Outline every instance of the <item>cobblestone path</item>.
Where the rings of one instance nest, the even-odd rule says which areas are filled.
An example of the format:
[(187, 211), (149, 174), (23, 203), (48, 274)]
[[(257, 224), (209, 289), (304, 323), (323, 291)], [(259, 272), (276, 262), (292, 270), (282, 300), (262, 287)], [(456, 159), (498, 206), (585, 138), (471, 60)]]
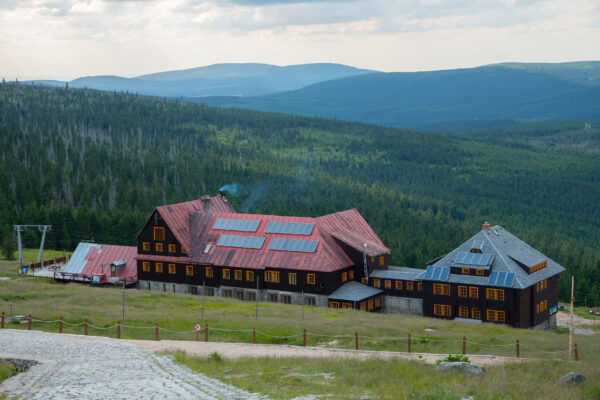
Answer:
[(135, 345), (106, 340), (81, 340), (71, 336), (41, 332), (4, 329), (0, 331), (0, 357), (38, 360), (39, 364), (33, 367), (27, 372), (16, 375), (0, 384), (0, 397), (4, 394), (11, 398), (34, 399), (210, 399), (266, 399), (266, 397), (250, 393), (191, 371), (186, 367), (174, 363), (170, 357), (138, 349)]

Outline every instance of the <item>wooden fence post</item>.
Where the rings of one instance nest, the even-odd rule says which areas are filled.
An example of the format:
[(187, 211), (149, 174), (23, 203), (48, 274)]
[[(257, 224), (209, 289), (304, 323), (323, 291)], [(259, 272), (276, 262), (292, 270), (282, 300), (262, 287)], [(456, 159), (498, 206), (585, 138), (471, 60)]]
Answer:
[(462, 354), (465, 355), (466, 353), (466, 336), (463, 336), (462, 347)]
[(196, 341), (199, 341), (199, 332), (200, 331), (196, 330)]
[(155, 340), (158, 341), (159, 341), (159, 325), (157, 322), (155, 325)]
[(205, 342), (208, 342), (208, 325), (206, 322), (205, 327)]
[(61, 315), (59, 318), (59, 333), (62, 333), (63, 331), (63, 318)]
[(574, 343), (574, 347), (575, 361), (578, 361), (578, 352), (577, 345), (578, 344)]
[(412, 334), (408, 333), (408, 342), (407, 340), (408, 347), (408, 351), (410, 354), (411, 350), (411, 335)]
[(594, 316), (593, 323), (593, 327), (596, 328), (596, 316)]
[(355, 350), (359, 350), (359, 339), (358, 332), (355, 332)]
[(518, 338), (516, 341), (516, 357), (519, 358), (520, 358), (520, 343)]
[(306, 329), (304, 329), (303, 332), (303, 346), (306, 347)]
[(31, 314), (28, 314), (28, 330), (31, 330), (31, 326), (32, 320)]
[(2, 311), (1, 320), (1, 327), (0, 329), (4, 329), (5, 323), (5, 313), (6, 312)]
[(88, 322), (87, 317), (84, 322), (84, 330), (86, 337), (88, 334)]
[(117, 324), (117, 339), (120, 339), (121, 333), (121, 321), (119, 320)]
[(253, 329), (253, 344), (256, 344), (256, 331), (254, 326)]

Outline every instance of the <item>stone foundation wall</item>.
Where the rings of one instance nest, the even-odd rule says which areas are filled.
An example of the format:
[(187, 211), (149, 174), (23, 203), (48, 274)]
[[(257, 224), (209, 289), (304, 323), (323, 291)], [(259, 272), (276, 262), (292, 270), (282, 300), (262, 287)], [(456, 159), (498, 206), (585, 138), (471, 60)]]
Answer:
[(383, 307), (383, 313), (399, 313), (415, 315), (423, 315), (423, 299), (404, 297), (388, 296), (384, 296)]
[(557, 325), (557, 317), (555, 313), (554, 315), (550, 316), (549, 319), (531, 328), (533, 330), (548, 331), (552, 331), (556, 329)]
[[(325, 295), (303, 294), (294, 292), (267, 290), (258, 290), (258, 302), (272, 302), (285, 303), (286, 296), (289, 296), (290, 304), (300, 305), (305, 304), (310, 304), (310, 299), (314, 299), (314, 305), (320, 307), (328, 307), (328, 299)], [(137, 288), (141, 290), (147, 290), (198, 295), (202, 295), (203, 287), (200, 285), (192, 285), (173, 283), (166, 283), (160, 282), (139, 280)], [(247, 301), (256, 301), (257, 290), (253, 289), (223, 286), (219, 288), (206, 286), (207, 296), (212, 296), (229, 297), (240, 300)]]

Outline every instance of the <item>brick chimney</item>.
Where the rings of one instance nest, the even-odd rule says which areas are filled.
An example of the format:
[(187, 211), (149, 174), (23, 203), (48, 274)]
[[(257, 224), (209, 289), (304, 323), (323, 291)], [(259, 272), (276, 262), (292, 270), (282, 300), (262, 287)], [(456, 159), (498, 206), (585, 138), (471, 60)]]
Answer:
[(210, 212), (210, 196), (206, 195), (203, 195), (201, 199), (202, 201), (203, 211), (206, 212)]
[(488, 222), (484, 222), (482, 225), (482, 230), (488, 230), (488, 232), (491, 228), (491, 226)]

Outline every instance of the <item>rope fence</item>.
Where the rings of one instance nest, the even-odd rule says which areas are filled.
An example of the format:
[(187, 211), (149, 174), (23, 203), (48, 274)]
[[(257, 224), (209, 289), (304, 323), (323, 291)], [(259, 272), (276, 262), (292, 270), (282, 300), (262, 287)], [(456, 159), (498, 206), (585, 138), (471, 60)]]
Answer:
[[(7, 322), (15, 320), (22, 322), (26, 319), (28, 331), (32, 329), (32, 323), (45, 324), (59, 324), (59, 333), (63, 332), (63, 325), (74, 327), (84, 327), (84, 334), (88, 335), (88, 328), (104, 331), (117, 329), (117, 339), (121, 338), (122, 329), (155, 330), (155, 340), (160, 340), (160, 332), (179, 335), (195, 334), (195, 340), (199, 341), (200, 333), (204, 333), (204, 341), (209, 342), (209, 331), (228, 333), (252, 333), (252, 343), (257, 344), (257, 335), (272, 339), (287, 340), (302, 337), (302, 346), (307, 347), (307, 337), (339, 339), (354, 339), (354, 350), (359, 350), (359, 338), (370, 343), (378, 341), (399, 341), (406, 342), (407, 349), (406, 353), (413, 352), (412, 345), (427, 343), (462, 343), (462, 354), (467, 355), (467, 345), (485, 347), (498, 347), (505, 348), (515, 346), (516, 358), (520, 358), (522, 348), (532, 352), (553, 355), (564, 353), (573, 353), (576, 362), (579, 358), (578, 349), (576, 343), (570, 348), (552, 351), (544, 350), (520, 343), (519, 339), (512, 343), (483, 343), (467, 340), (466, 335), (459, 339), (447, 339), (420, 337), (412, 337), (410, 333), (405, 337), (393, 337), (359, 336), (358, 332), (354, 332), (354, 335), (342, 335), (324, 334), (304, 331), (299, 333), (282, 336), (259, 331), (255, 328), (249, 329), (234, 329), (210, 327), (206, 324), (202, 325), (196, 324), (195, 329), (179, 331), (161, 327), (157, 323), (153, 326), (141, 326), (127, 325), (119, 321), (113, 325), (103, 327), (90, 324), (86, 318), (84, 322), (76, 323), (65, 322), (61, 316), (59, 320), (46, 320), (34, 318), (30, 314), (26, 317), (7, 317), (3, 311), (1, 317), (0, 329), (4, 329)], [(331, 350), (346, 350), (332, 347)], [(421, 352), (418, 354), (433, 354)], [(470, 355), (479, 355), (473, 353)]]

